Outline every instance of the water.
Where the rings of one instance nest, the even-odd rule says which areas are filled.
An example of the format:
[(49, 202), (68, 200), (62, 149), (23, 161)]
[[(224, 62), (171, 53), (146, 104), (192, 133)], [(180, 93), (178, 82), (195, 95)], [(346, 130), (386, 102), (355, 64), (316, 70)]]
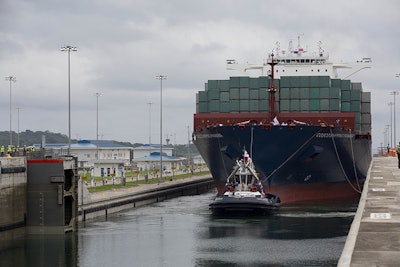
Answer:
[(332, 211), (331, 207), (286, 207), (271, 216), (245, 218), (241, 217), (235, 218), (213, 217), (208, 210), (208, 205), (212, 200), (215, 193), (211, 192), (203, 195), (178, 198), (111, 215), (104, 219), (81, 223), (78, 233), (61, 236), (46, 237), (30, 236), (22, 240), (15, 240), (10, 249), (0, 252), (0, 266), (143, 266), (279, 266), (336, 266), (355, 212), (356, 206), (343, 206), (341, 211)]

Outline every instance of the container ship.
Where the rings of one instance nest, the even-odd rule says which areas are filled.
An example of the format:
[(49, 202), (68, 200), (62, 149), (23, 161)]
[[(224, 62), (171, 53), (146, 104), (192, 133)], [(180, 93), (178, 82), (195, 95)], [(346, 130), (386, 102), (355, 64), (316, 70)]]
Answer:
[[(367, 58), (351, 63), (332, 63), (319, 42), (317, 52), (309, 53), (298, 42), (297, 48), (290, 43), (287, 51), (280, 49), (279, 44), (262, 64), (240, 64), (233, 60), (227, 60), (227, 69), (244, 71), (253, 70), (262, 71), (259, 77), (235, 76), (225, 80), (208, 80), (205, 84), (205, 89), (196, 94), (196, 112), (194, 116), (193, 142), (209, 168), (219, 194), (223, 194), (227, 175), (231, 173), (236, 161), (246, 148), (252, 158), (264, 188), (281, 199), (281, 204), (352, 203), (358, 201), (371, 161), (371, 92), (364, 92), (360, 82), (353, 82), (348, 78), (353, 74), (365, 68), (370, 68), (371, 59)], [(338, 69), (350, 70), (350, 74), (339, 79)]]

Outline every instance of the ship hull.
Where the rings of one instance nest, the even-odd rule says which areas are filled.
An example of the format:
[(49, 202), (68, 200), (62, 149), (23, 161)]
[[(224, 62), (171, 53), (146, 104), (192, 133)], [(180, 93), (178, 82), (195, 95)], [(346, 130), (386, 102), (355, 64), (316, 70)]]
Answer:
[(231, 172), (237, 158), (239, 158), (244, 148), (249, 152), (265, 188), (271, 193), (277, 195), (281, 200), (283, 205), (305, 203), (334, 203), (353, 202), (358, 200), (364, 183), (371, 160), (371, 144), (370, 135), (358, 135), (353, 132), (343, 130), (339, 127), (303, 126), (290, 127), (286, 126), (280, 126), (264, 127), (260, 125), (252, 126), (248, 125), (244, 127), (232, 126), (220, 126), (207, 128), (203, 127), (200, 131), (195, 132), (193, 141), (209, 168), (219, 193), (223, 193), (226, 177)]

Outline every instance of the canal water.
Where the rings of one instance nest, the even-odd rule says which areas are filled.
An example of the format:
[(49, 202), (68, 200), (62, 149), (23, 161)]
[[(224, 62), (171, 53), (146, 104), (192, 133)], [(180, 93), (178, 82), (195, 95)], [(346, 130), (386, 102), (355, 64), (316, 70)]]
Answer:
[(213, 217), (208, 209), (208, 205), (215, 195), (214, 191), (201, 195), (181, 197), (111, 215), (105, 218), (82, 222), (78, 232), (62, 236), (29, 236), (12, 242), (7, 249), (0, 251), (0, 266), (78, 266), (85, 267), (116, 266), (120, 267), (131, 266), (254, 266), (336, 266), (345, 242), (357, 205), (335, 207), (323, 206), (284, 207), (273, 215), (256, 217)]

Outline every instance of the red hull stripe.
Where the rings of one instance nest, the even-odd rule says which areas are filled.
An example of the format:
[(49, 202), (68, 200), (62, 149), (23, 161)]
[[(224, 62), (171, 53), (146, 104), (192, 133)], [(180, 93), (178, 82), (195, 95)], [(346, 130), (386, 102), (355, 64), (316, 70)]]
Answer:
[(27, 160), (27, 163), (30, 164), (50, 164), (63, 163), (63, 160), (59, 159), (53, 159), (49, 160)]

